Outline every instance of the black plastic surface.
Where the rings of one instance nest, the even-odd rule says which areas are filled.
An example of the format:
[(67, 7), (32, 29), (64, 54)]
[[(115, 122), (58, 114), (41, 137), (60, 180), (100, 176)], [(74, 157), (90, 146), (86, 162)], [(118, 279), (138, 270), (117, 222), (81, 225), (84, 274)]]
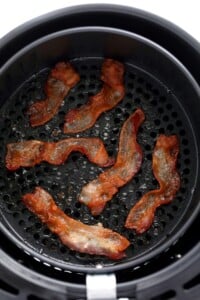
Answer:
[(0, 59), (0, 65), (2, 65), (13, 55), (22, 48), (37, 39), (54, 32), (69, 28), (73, 28), (85, 26), (102, 26), (123, 29), (140, 35), (152, 40), (162, 46), (170, 52), (182, 62), (194, 76), (199, 83), (200, 81), (199, 67), (200, 61), (199, 53), (200, 49), (200, 44), (193, 38), (179, 27), (162, 18), (152, 14), (135, 8), (117, 5), (101, 4), (91, 4), (89, 5), (73, 6), (50, 13), (34, 19), (20, 26), (1, 39), (0, 44), (0, 50), (1, 54)]
[[(123, 275), (123, 272), (117, 272), (117, 296), (130, 299), (149, 300), (166, 300), (173, 299), (180, 300), (199, 299), (199, 287), (200, 253), (199, 249), (200, 245), (198, 232), (199, 224), (199, 220), (196, 220), (182, 239), (166, 253), (164, 253), (158, 258), (151, 263), (133, 269), (127, 270)], [(5, 239), (7, 242), (3, 248), (5, 252), (0, 250), (1, 263), (0, 274), (1, 299), (8, 300), (44, 300), (51, 299), (62, 300), (71, 299), (86, 299), (86, 289), (84, 283), (84, 276), (81, 281), (79, 277), (73, 282), (71, 279), (74, 275), (69, 273), (53, 270), (47, 266), (45, 266), (15, 249), (15, 246), (10, 247), (9, 242)], [(18, 251), (21, 255), (16, 255)], [(122, 277), (120, 282), (119, 276)]]
[[(71, 27), (90, 25), (102, 25), (107, 26), (111, 25), (116, 28), (125, 29), (141, 34), (153, 40), (162, 45), (182, 61), (182, 62), (190, 71), (200, 85), (200, 44), (179, 28), (171, 23), (151, 14), (135, 9), (121, 6), (107, 5), (90, 5), (64, 9), (46, 15), (29, 22), (16, 29), (0, 41), (0, 49), (1, 53), (0, 60), (2, 64), (23, 46), (46, 34)], [(190, 229), (188, 233), (182, 237), (180, 245), (179, 241), (175, 247), (171, 247), (170, 251), (166, 252), (165, 256), (161, 255), (153, 264), (143, 265), (133, 271), (133, 274), (120, 272), (120, 275), (124, 281), (128, 281), (128, 274), (133, 278), (137, 277), (139, 279), (122, 284), (118, 284), (119, 297), (131, 297), (135, 299), (147, 299), (152, 295), (158, 299), (168, 299), (169, 290), (175, 291), (174, 299), (199, 299), (199, 287), (198, 283), (188, 290), (183, 290), (183, 283), (190, 281), (198, 275), (200, 267), (200, 244), (197, 242), (198, 232), (199, 225), (195, 223)], [(36, 268), (29, 257), (21, 251), (9, 246), (9, 243), (3, 243), (7, 240), (2, 238), (3, 245), (9, 247), (1, 252), (1, 260), (0, 277), (20, 290), (18, 295), (5, 294), (1, 288), (1, 299), (26, 299), (30, 296), (28, 299), (49, 299), (53, 297), (59, 299), (76, 299), (85, 295), (85, 286), (80, 284), (80, 282), (69, 273), (68, 279), (63, 274), (62, 281), (68, 280), (70, 283), (62, 282), (60, 276), (56, 277), (56, 270), (50, 272), (48, 266), (42, 266), (40, 262), (35, 261), (35, 265), (38, 264), (38, 268)], [(179, 259), (178, 249), (185, 252), (184, 258)], [(3, 251), (9, 252), (8, 249), (11, 250), (9, 258)], [(71, 277), (77, 284), (71, 284), (70, 280)], [(20, 264), (25, 264), (25, 260), (27, 268), (24, 269)], [(48, 274), (54, 280), (48, 281)], [(146, 277), (146, 267), (150, 271)], [(139, 269), (140, 277), (136, 276)], [(176, 259), (179, 261), (175, 264)], [(14, 256), (14, 260), (10, 259)], [(158, 271), (162, 269), (162, 273)], [(198, 117), (195, 122), (197, 123)]]

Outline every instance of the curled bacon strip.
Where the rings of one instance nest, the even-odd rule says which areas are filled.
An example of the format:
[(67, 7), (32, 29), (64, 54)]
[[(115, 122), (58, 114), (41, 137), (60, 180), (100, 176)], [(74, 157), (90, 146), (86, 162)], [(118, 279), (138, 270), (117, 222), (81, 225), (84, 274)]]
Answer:
[(69, 138), (56, 142), (45, 142), (36, 140), (32, 140), (14, 143), (8, 144), (7, 146), (6, 165), (7, 169), (13, 171), (21, 167), (31, 167), (36, 165), (43, 161), (47, 162), (54, 165), (59, 165), (65, 162), (72, 151), (78, 151), (87, 156), (90, 161), (102, 167), (106, 167), (112, 165), (114, 162), (113, 158), (109, 157), (104, 145), (101, 139), (97, 138)]
[(85, 186), (83, 188), (79, 197), (79, 201), (83, 203), (88, 206), (91, 211), (92, 215), (97, 215), (101, 213), (107, 201), (111, 200), (112, 196), (117, 193), (118, 189), (124, 185), (133, 178), (133, 176), (137, 173), (141, 166), (142, 160), (142, 151), (139, 145), (136, 140), (136, 136), (139, 126), (141, 125), (145, 118), (143, 111), (141, 109), (137, 109), (126, 121), (123, 126), (120, 135), (119, 149), (116, 162), (112, 167), (99, 175), (98, 178), (92, 181)]
[(79, 75), (75, 70), (70, 63), (60, 62), (52, 69), (49, 76), (45, 87), (45, 91), (46, 97), (44, 100), (36, 102), (28, 108), (27, 114), (30, 116), (30, 123), (32, 127), (35, 127), (46, 123), (53, 118), (56, 113), (57, 113), (60, 106), (64, 98), (68, 93), (72, 87), (76, 85), (80, 79)]
[(50, 230), (58, 236), (64, 245), (68, 246), (70, 249), (85, 253), (99, 255), (103, 255), (108, 257), (114, 260), (120, 259), (126, 256), (124, 252), (126, 248), (131, 244), (126, 238), (115, 232), (109, 229), (104, 228), (99, 225), (87, 225), (80, 222), (68, 216), (58, 207), (49, 193), (44, 190), (40, 187), (36, 187), (35, 192), (27, 194), (23, 196), (22, 200), (29, 210), (38, 216), (42, 222), (46, 224)]
[(177, 136), (174, 135), (170, 136), (160, 135), (157, 140), (155, 148), (153, 154), (153, 172), (155, 177), (159, 183), (160, 188), (156, 190), (153, 190), (145, 194), (135, 205), (130, 211), (125, 224), (125, 228), (135, 229), (137, 233), (142, 233), (148, 229), (152, 225), (154, 218), (156, 209), (161, 205), (170, 203), (173, 199), (180, 187), (180, 177), (176, 169), (177, 158), (179, 151), (179, 144)]
[(65, 117), (64, 129), (64, 133), (77, 133), (85, 130), (92, 127), (98, 118), (102, 113), (111, 109), (119, 103), (123, 99), (125, 92), (124, 83), (123, 85), (124, 66), (120, 62), (110, 59), (106, 59), (102, 66), (102, 72), (101, 79), (104, 83), (103, 87), (99, 93), (89, 98), (89, 102), (79, 108), (70, 110)]

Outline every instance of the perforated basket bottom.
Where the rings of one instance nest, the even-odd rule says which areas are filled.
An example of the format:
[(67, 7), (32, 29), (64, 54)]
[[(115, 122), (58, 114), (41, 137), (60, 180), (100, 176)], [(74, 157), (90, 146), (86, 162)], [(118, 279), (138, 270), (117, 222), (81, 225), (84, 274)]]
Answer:
[[(181, 219), (190, 203), (191, 197), (191, 191), (194, 187), (196, 163), (195, 143), (189, 121), (176, 96), (155, 78), (143, 70), (127, 64), (125, 78), (126, 94), (123, 101), (114, 109), (102, 115), (92, 129), (74, 136), (97, 136), (103, 140), (110, 155), (116, 156), (120, 130), (124, 122), (135, 109), (139, 107), (143, 109), (146, 119), (138, 134), (138, 141), (142, 147), (144, 157), (142, 166), (140, 171), (126, 186), (121, 188), (118, 194), (109, 202), (101, 215), (97, 217), (92, 217), (87, 207), (77, 202), (77, 196), (85, 184), (96, 177), (103, 169), (91, 164), (85, 157), (78, 153), (71, 154), (68, 160), (62, 166), (54, 166), (44, 163), (32, 168), (22, 168), (15, 172), (8, 172), (5, 167), (6, 145), (11, 142), (32, 139), (38, 139), (46, 141), (56, 141), (70, 136), (62, 133), (64, 114), (71, 108), (77, 107), (88, 101), (88, 96), (97, 93), (101, 87), (100, 74), (102, 59), (88, 59), (72, 60), (81, 76), (81, 81), (69, 94), (59, 112), (48, 124), (34, 129), (29, 126), (28, 118), (25, 113), (29, 105), (37, 99), (44, 98), (43, 88), (49, 71), (46, 69), (28, 79), (5, 103), (1, 109), (0, 135), (0, 205), (4, 224), (18, 239), (35, 251), (34, 256), (40, 260), (47, 261), (56, 266), (57, 262), (62, 263), (63, 268), (67, 268), (69, 264), (93, 267), (105, 266), (120, 263), (111, 261), (106, 258), (75, 252), (64, 246), (55, 235), (51, 233), (45, 225), (40, 222), (38, 218), (28, 211), (21, 201), (22, 195), (33, 190), (35, 186), (40, 185), (52, 195), (58, 205), (69, 215), (87, 224), (94, 224), (101, 222), (104, 226), (112, 229), (127, 237), (132, 244), (127, 251), (127, 257), (122, 261), (128, 261), (143, 256), (154, 249), (169, 238)], [(174, 200), (170, 205), (163, 206), (157, 210), (153, 225), (147, 232), (141, 235), (136, 235), (134, 231), (125, 229), (124, 223), (130, 209), (143, 194), (150, 190), (158, 187), (152, 173), (151, 162), (153, 150), (157, 136), (161, 133), (169, 134), (177, 134), (180, 140), (180, 152), (178, 164), (178, 169), (181, 175), (181, 188)]]

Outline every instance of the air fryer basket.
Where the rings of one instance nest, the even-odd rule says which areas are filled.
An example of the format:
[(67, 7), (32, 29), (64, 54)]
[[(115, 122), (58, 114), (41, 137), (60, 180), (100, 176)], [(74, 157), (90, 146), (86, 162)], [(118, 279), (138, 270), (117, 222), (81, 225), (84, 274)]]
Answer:
[[(120, 30), (100, 28), (78, 28), (55, 33), (33, 43), (22, 50), (3, 66), (1, 73), (0, 91), (2, 104), (1, 113), (2, 117), (0, 125), (0, 138), (2, 142), (0, 150), (1, 164), (0, 172), (2, 229), (5, 234), (21, 248), (39, 260), (53, 266), (78, 272), (101, 272), (119, 270), (145, 262), (165, 250), (181, 236), (197, 214), (199, 209), (199, 191), (197, 184), (199, 162), (198, 157), (199, 141), (198, 122), (199, 110), (198, 104), (199, 98), (199, 90), (197, 84), (190, 74), (174, 57), (157, 45), (137, 35)], [(141, 171), (130, 183), (121, 190), (107, 206), (103, 214), (95, 218), (91, 216), (87, 209), (76, 201), (77, 195), (84, 184), (97, 176), (101, 169), (91, 164), (82, 156), (78, 154), (72, 154), (70, 158), (64, 165), (56, 167), (44, 163), (31, 169), (21, 169), (13, 173), (6, 171), (4, 163), (6, 143), (26, 139), (58, 140), (64, 137), (61, 130), (65, 112), (69, 109), (80, 105), (88, 100), (88, 95), (96, 93), (101, 85), (99, 78), (102, 61), (105, 56), (121, 60), (125, 64), (126, 70), (125, 82), (126, 88), (126, 95), (121, 104), (101, 117), (92, 129), (77, 136), (101, 136), (110, 154), (115, 155), (120, 129), (124, 121), (137, 107), (141, 107), (145, 112), (146, 120), (139, 132), (138, 140), (144, 150), (144, 160)], [(126, 236), (131, 241), (132, 245), (127, 252), (127, 258), (119, 262), (114, 262), (104, 258), (80, 254), (70, 250), (62, 245), (57, 238), (24, 207), (20, 199), (22, 195), (32, 190), (36, 185), (40, 185), (47, 189), (54, 197), (59, 206), (68, 214), (90, 225), (101, 221), (105, 226), (117, 231)], [(156, 138), (160, 133), (177, 134), (180, 140), (180, 153), (178, 167), (181, 177), (181, 188), (172, 204), (158, 208), (154, 224), (147, 233), (140, 235), (124, 228), (124, 222), (129, 210), (142, 194), (151, 189), (155, 189), (157, 184), (152, 174), (151, 165), (151, 155)], [(30, 128), (27, 118), (24, 113), (28, 105), (37, 98), (43, 98), (43, 87), (49, 70), (56, 62), (64, 59), (71, 61), (80, 73), (81, 77), (80, 83), (73, 89), (56, 117), (46, 125), (34, 129)]]

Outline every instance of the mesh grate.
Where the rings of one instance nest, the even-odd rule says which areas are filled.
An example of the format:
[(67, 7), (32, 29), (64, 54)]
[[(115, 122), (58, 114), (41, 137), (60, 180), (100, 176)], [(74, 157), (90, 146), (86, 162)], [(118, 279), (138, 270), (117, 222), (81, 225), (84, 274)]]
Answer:
[[(58, 205), (69, 215), (87, 224), (94, 224), (98, 222), (126, 236), (131, 242), (131, 246), (128, 250), (126, 261), (143, 255), (167, 239), (177, 225), (187, 208), (191, 198), (191, 191), (194, 187), (196, 166), (195, 161), (195, 143), (187, 116), (172, 92), (149, 74), (131, 65), (126, 65), (125, 83), (126, 87), (126, 95), (123, 101), (114, 109), (101, 116), (93, 128), (75, 136), (98, 136), (103, 140), (110, 155), (116, 155), (118, 143), (119, 133), (123, 123), (127, 118), (137, 107), (141, 107), (145, 112), (146, 120), (139, 131), (138, 140), (143, 149), (144, 159), (140, 172), (107, 204), (106, 208), (100, 216), (93, 217), (85, 206), (79, 203), (76, 199), (84, 184), (93, 179), (103, 170), (89, 162), (85, 157), (78, 153), (71, 154), (67, 162), (60, 166), (54, 166), (44, 163), (29, 169), (22, 168), (15, 172), (7, 172), (4, 162), (7, 143), (28, 139), (40, 139), (46, 141), (57, 140), (71, 136), (62, 134), (63, 121), (65, 113), (71, 108), (77, 107), (88, 100), (88, 95), (96, 94), (101, 87), (100, 76), (102, 59), (82, 59), (72, 61), (81, 76), (81, 81), (70, 93), (56, 117), (46, 125), (34, 129), (30, 128), (28, 120), (24, 113), (31, 102), (44, 97), (43, 89), (49, 70), (43, 70), (29, 79), (10, 98), (1, 109), (0, 132), (0, 189), (1, 209), (4, 219), (9, 226), (10, 230), (27, 244), (39, 254), (50, 257), (56, 266), (56, 260), (65, 263), (93, 267), (101, 265), (111, 265), (116, 263), (105, 258), (80, 253), (70, 250), (61, 243), (56, 236), (50, 232), (46, 226), (39, 221), (37, 217), (28, 211), (21, 201), (21, 196), (26, 193), (32, 191), (35, 186), (40, 185), (52, 194)], [(142, 195), (151, 189), (157, 188), (157, 183), (153, 176), (151, 167), (152, 153), (156, 139), (159, 133), (176, 134), (180, 137), (180, 152), (178, 166), (181, 177), (181, 188), (172, 204), (158, 208), (153, 226), (143, 235), (137, 235), (132, 231), (124, 228), (125, 219), (130, 209)]]

